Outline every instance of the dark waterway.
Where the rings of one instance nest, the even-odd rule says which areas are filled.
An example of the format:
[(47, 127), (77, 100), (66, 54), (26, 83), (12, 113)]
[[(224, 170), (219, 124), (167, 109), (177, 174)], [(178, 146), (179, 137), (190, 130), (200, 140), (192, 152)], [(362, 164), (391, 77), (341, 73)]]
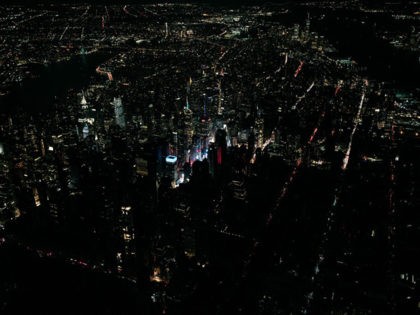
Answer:
[(309, 12), (311, 19), (310, 30), (324, 36), (337, 50), (336, 58), (350, 58), (357, 62), (358, 66), (366, 69), (366, 74), (369, 79), (389, 83), (393, 88), (412, 91), (420, 86), (420, 56), (418, 52), (395, 48), (379, 37), (379, 30), (395, 31), (405, 34), (410, 34), (413, 26), (420, 27), (420, 22), (395, 21), (389, 14), (370, 14), (358, 11), (339, 9), (330, 9), (292, 7), (288, 14), (278, 16), (273, 18), (274, 21), (290, 26), (296, 23), (300, 25), (302, 30), (305, 26), (305, 21)]
[(12, 111), (21, 110), (27, 112), (38, 112), (48, 110), (55, 101), (63, 96), (70, 89), (81, 89), (88, 85), (95, 72), (96, 67), (109, 58), (111, 54), (104, 52), (98, 52), (87, 55), (82, 55), (74, 56), (69, 60), (57, 63), (42, 65), (37, 64), (31, 66), (31, 70), (37, 77), (23, 80), (20, 84), (13, 86), (10, 94), (0, 99), (1, 104), (0, 111)]
[[(315, 8), (311, 13), (313, 17), (312, 19), (311, 28), (328, 39), (338, 51), (339, 57), (350, 57), (357, 62), (359, 66), (367, 68), (367, 74), (369, 78), (382, 82), (386, 82), (390, 83), (392, 87), (405, 90), (414, 90), (420, 86), (420, 57), (418, 53), (403, 49), (398, 49), (392, 46), (387, 42), (379, 37), (378, 33), (379, 29), (384, 29), (402, 32), (407, 34), (411, 28), (412, 24), (407, 22), (395, 22), (389, 15), (367, 15), (361, 12), (346, 10), (337, 10), (326, 12)], [(303, 25), (305, 13), (300, 11), (301, 23)]]
[[(375, 34), (377, 27), (392, 22), (389, 17), (378, 16), (367, 18), (361, 23), (362, 16), (358, 13), (350, 14), (344, 11), (331, 14), (327, 14), (323, 20), (315, 20), (313, 24), (315, 30), (325, 35), (338, 50), (341, 55), (346, 55), (357, 61), (359, 65), (366, 66), (369, 77), (376, 80), (390, 82), (395, 88), (410, 89), (414, 89), (420, 86), (420, 65), (418, 53), (407, 50), (399, 49), (393, 47)], [(394, 24), (393, 28), (400, 28), (404, 31), (404, 25), (399, 26)]]

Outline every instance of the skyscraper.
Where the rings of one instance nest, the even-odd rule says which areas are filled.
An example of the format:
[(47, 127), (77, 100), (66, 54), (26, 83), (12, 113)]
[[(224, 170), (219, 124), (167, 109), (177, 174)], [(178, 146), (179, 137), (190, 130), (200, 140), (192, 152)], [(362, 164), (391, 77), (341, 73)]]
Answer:
[(294, 24), (293, 29), (292, 39), (294, 40), (298, 40), (299, 38), (300, 29), (300, 25), (298, 24)]
[(310, 14), (308, 12), (307, 18), (305, 22), (305, 35), (306, 39), (308, 39), (310, 34), (310, 22), (311, 22), (310, 18)]
[(222, 129), (218, 129), (216, 132), (215, 138), (215, 142), (217, 158), (216, 161), (218, 165), (222, 165), (223, 162), (225, 157), (227, 148), (226, 137), (226, 131)]
[(124, 128), (126, 125), (124, 113), (124, 109), (123, 107), (121, 98), (119, 97), (115, 98), (114, 96), (114, 99), (112, 103), (114, 107), (115, 117), (115, 123), (122, 128)]
[(89, 132), (89, 128), (87, 124), (85, 124), (83, 128), (83, 138), (84, 140), (87, 136), (88, 138)]
[(218, 106), (217, 111), (218, 115), (221, 115), (222, 113), (222, 97), (223, 99), (222, 93), (221, 80), (219, 80), (218, 83)]
[(186, 108), (184, 108), (183, 115), (184, 129), (185, 137), (186, 141), (184, 149), (187, 150), (192, 143), (192, 139), (194, 134), (193, 123), (193, 113), (190, 109)]
[(257, 147), (262, 148), (262, 147), (264, 143), (264, 119), (262, 116), (262, 111), (258, 109), (257, 112), (257, 117), (255, 121), (255, 126), (257, 142)]

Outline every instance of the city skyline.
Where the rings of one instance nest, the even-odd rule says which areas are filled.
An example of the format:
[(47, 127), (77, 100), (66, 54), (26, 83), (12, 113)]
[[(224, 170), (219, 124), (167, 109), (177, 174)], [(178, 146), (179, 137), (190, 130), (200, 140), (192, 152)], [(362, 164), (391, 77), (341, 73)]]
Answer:
[(420, 248), (417, 241), (420, 229), (418, 178), (420, 139), (419, 109), (420, 21), (415, 2), (389, 3), (383, 7), (368, 1), (317, 1), (254, 5), (188, 3), (178, 4), (107, 3), (94, 1), (89, 3), (14, 5), (0, 5), (0, 273), (0, 314), (201, 314), (205, 315), (338, 314), (415, 314), (420, 308)]

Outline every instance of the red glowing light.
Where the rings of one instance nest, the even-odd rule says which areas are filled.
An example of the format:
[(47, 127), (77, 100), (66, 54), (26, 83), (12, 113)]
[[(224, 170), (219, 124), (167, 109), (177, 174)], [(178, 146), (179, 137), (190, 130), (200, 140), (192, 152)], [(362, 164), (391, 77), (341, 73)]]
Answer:
[(300, 63), (294, 75), (295, 79), (296, 78), (302, 69), (302, 67), (304, 63), (303, 61), (300, 61)]
[(220, 146), (217, 151), (217, 164), (221, 165), (222, 163), (222, 149)]
[(338, 85), (335, 90), (334, 96), (335, 95), (336, 96), (341, 89), (342, 88)]

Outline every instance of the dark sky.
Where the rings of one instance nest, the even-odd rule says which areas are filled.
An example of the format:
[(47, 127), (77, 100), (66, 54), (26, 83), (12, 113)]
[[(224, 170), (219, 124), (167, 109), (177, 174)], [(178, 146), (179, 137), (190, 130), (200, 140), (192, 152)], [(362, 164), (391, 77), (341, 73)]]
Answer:
[[(237, 5), (246, 4), (252, 4), (275, 3), (286, 3), (307, 2), (326, 1), (324, 0), (191, 0), (171, 0), (167, 1), (163, 0), (159, 1), (153, 0), (4, 0), (0, 2), (6, 4), (24, 4), (47, 3), (88, 3), (92, 4), (111, 3), (120, 4), (131, 3), (135, 4), (152, 3), (162, 3), (166, 2), (171, 3), (203, 3), (227, 5), (232, 4), (239, 4)], [(336, 0), (336, 2), (342, 2), (345, 0)]]
[[(169, 3), (201, 3), (219, 6), (231, 6), (252, 5), (273, 4), (292, 5), (301, 2), (334, 2), (338, 3), (343, 2), (348, 2), (348, 0), (0, 0), (0, 6), (14, 4), (29, 5), (44, 4), (48, 3), (57, 4), (98, 4), (115, 4), (119, 5), (124, 4), (138, 4)], [(380, 7), (386, 3), (398, 3), (404, 5), (415, 2), (413, 0), (358, 0), (362, 3), (369, 6)]]
[[(0, 4), (23, 4), (52, 3), (79, 3), (100, 4), (104, 3), (109, 4), (115, 3), (116, 4), (126, 4), (130, 3), (134, 4), (153, 3), (162, 3), (166, 2), (171, 3), (206, 3), (210, 4), (231, 5), (231, 4), (236, 5), (261, 4), (268, 3), (289, 3), (291, 4), (299, 2), (318, 2), (322, 1), (335, 2), (343, 2), (347, 0), (313, 0), (166, 0), (162, 0), (158, 1), (154, 0), (0, 0)], [(412, 1), (408, 0), (359, 0), (364, 3), (376, 5), (387, 2), (406, 4), (407, 3)]]

